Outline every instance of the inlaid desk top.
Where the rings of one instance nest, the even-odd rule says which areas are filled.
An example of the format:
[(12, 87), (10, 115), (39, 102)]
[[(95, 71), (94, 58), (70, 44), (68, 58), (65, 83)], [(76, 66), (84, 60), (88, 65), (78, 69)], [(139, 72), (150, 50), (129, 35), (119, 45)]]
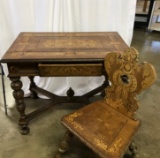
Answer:
[[(85, 64), (83, 63), (90, 64), (100, 63), (102, 64), (107, 53), (113, 51), (117, 51), (121, 52), (128, 48), (128, 47), (117, 32), (90, 32), (72, 33), (74, 32), (68, 33), (33, 33), (25, 32), (19, 34), (19, 35), (11, 46), (2, 58), (1, 63), (8, 63), (9, 75), (13, 76), (17, 75), (22, 76), (28, 75), (33, 76), (37, 75), (42, 76), (64, 76), (66, 75), (61, 73), (56, 75), (56, 74), (52, 72), (56, 70), (60, 72), (60, 70), (55, 68), (56, 65), (47, 65), (45, 64)], [(84, 74), (81, 76), (92, 76), (92, 72), (88, 74)], [(73, 73), (68, 76), (78, 76), (74, 73)], [(51, 67), (55, 69), (51, 72), (48, 72), (51, 68)], [(70, 65), (70, 67), (74, 67), (76, 65)], [(91, 69), (95, 69), (94, 65)], [(100, 74), (95, 73), (96, 76)], [(81, 65), (77, 65), (80, 67)], [(66, 66), (65, 65), (60, 66)], [(48, 68), (45, 67), (48, 66)], [(85, 70), (80, 70), (83, 71)]]
[(3, 62), (11, 62), (19, 60), (27, 61), (36, 60), (40, 61), (49, 60), (60, 60), (75, 59), (79, 60), (88, 59), (102, 59), (106, 56), (107, 52), (114, 51), (123, 51), (127, 48), (129, 48), (127, 46), (118, 33), (114, 32), (98, 32), (96, 33), (20, 33), (16, 40), (15, 41), (11, 46), (2, 59)]

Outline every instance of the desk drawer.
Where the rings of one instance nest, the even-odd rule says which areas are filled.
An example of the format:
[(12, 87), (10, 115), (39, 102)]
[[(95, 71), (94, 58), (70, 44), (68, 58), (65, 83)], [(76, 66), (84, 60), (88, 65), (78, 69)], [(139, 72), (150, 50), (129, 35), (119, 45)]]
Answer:
[(38, 65), (39, 71), (40, 76), (101, 76), (102, 74), (103, 65), (101, 64), (40, 64)]

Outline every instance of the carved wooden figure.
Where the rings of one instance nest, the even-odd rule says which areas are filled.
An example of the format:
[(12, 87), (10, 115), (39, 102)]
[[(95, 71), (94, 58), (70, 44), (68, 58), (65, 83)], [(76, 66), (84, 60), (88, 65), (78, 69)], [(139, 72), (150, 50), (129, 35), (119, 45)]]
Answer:
[[(136, 157), (136, 147), (132, 141), (134, 135), (137, 131), (140, 126), (140, 120), (136, 119), (134, 115), (136, 110), (138, 109), (139, 104), (135, 97), (139, 93), (153, 84), (155, 80), (156, 76), (154, 68), (152, 65), (146, 62), (142, 63), (138, 63), (138, 52), (133, 48), (128, 48), (124, 53), (112, 52), (107, 54), (106, 58), (104, 62), (105, 69), (108, 75), (110, 83), (110, 86), (105, 89), (106, 94), (103, 100), (97, 101), (90, 104), (70, 114), (63, 117), (61, 123), (67, 128), (69, 132), (76, 136), (91, 149), (101, 157), (104, 158), (122, 158), (124, 155), (128, 147), (132, 154), (132, 157)], [(60, 158), (62, 153), (67, 149), (70, 141), (71, 140), (68, 136), (73, 136), (70, 134), (62, 141), (61, 145), (58, 151), (55, 155), (55, 158)]]

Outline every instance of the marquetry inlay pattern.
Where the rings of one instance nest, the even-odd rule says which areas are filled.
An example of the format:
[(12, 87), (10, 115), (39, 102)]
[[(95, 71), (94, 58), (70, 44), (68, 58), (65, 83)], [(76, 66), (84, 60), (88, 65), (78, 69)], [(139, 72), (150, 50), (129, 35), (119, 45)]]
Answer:
[(79, 76), (81, 73), (81, 76), (100, 76), (102, 75), (101, 71), (102, 73), (103, 65), (101, 64), (60, 64), (62, 65), (54, 64), (39, 64), (39, 68), (40, 76), (66, 76), (67, 73), (67, 76)]
[(85, 33), (21, 33), (7, 52), (3, 58), (4, 59), (20, 59), (25, 60), (30, 59), (30, 60), (34, 58), (39, 60), (46, 59), (60, 59), (62, 58), (67, 59), (71, 59), (75, 58), (79, 59), (103, 59), (109, 51), (123, 51), (127, 48), (128, 48), (126, 44), (124, 43), (122, 39), (118, 34), (119, 33), (113, 32), (87, 33), (83, 32)]
[[(140, 63), (138, 57), (138, 51), (134, 48), (129, 48), (123, 53), (109, 53), (106, 57), (105, 64), (105, 68), (108, 74), (111, 85), (110, 87), (106, 88), (106, 94), (107, 94), (105, 98), (106, 102), (114, 108), (126, 115), (132, 117), (139, 106), (139, 104), (135, 97), (138, 94), (143, 90), (149, 87), (155, 82), (156, 76), (154, 67), (149, 63), (146, 62)], [(110, 66), (113, 65), (115, 66)]]

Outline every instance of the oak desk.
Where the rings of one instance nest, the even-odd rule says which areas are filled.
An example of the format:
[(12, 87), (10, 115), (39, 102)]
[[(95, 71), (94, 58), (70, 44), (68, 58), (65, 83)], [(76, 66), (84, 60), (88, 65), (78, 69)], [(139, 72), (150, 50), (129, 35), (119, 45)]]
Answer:
[[(11, 86), (14, 91), (13, 95), (16, 101), (18, 111), (20, 115), (19, 124), (21, 128), (21, 134), (28, 134), (29, 132), (28, 124), (30, 120), (37, 116), (39, 114), (56, 104), (64, 102), (87, 102), (90, 97), (104, 90), (108, 86), (108, 82), (107, 75), (104, 69), (103, 62), (105, 57), (108, 52), (115, 51), (123, 51), (128, 48), (120, 36), (115, 32), (104, 32), (76, 33), (32, 33), (26, 32), (18, 34), (19, 35), (9, 49), (2, 58), (1, 63), (7, 63), (9, 73), (8, 77), (12, 80)], [(59, 96), (51, 93), (37, 86), (34, 81), (34, 76), (88, 76), (100, 76), (104, 75), (106, 79), (104, 83), (100, 86), (90, 92), (87, 93), (82, 96), (74, 96), (74, 92), (72, 89), (68, 89), (67, 96)], [(42, 108), (28, 114), (25, 113), (25, 104), (23, 99), (24, 95), (22, 88), (22, 83), (20, 80), (20, 76), (28, 76), (31, 82), (30, 85), (30, 91), (32, 92), (32, 96), (36, 98), (38, 92), (48, 97), (53, 100), (53, 104), (46, 105)]]

